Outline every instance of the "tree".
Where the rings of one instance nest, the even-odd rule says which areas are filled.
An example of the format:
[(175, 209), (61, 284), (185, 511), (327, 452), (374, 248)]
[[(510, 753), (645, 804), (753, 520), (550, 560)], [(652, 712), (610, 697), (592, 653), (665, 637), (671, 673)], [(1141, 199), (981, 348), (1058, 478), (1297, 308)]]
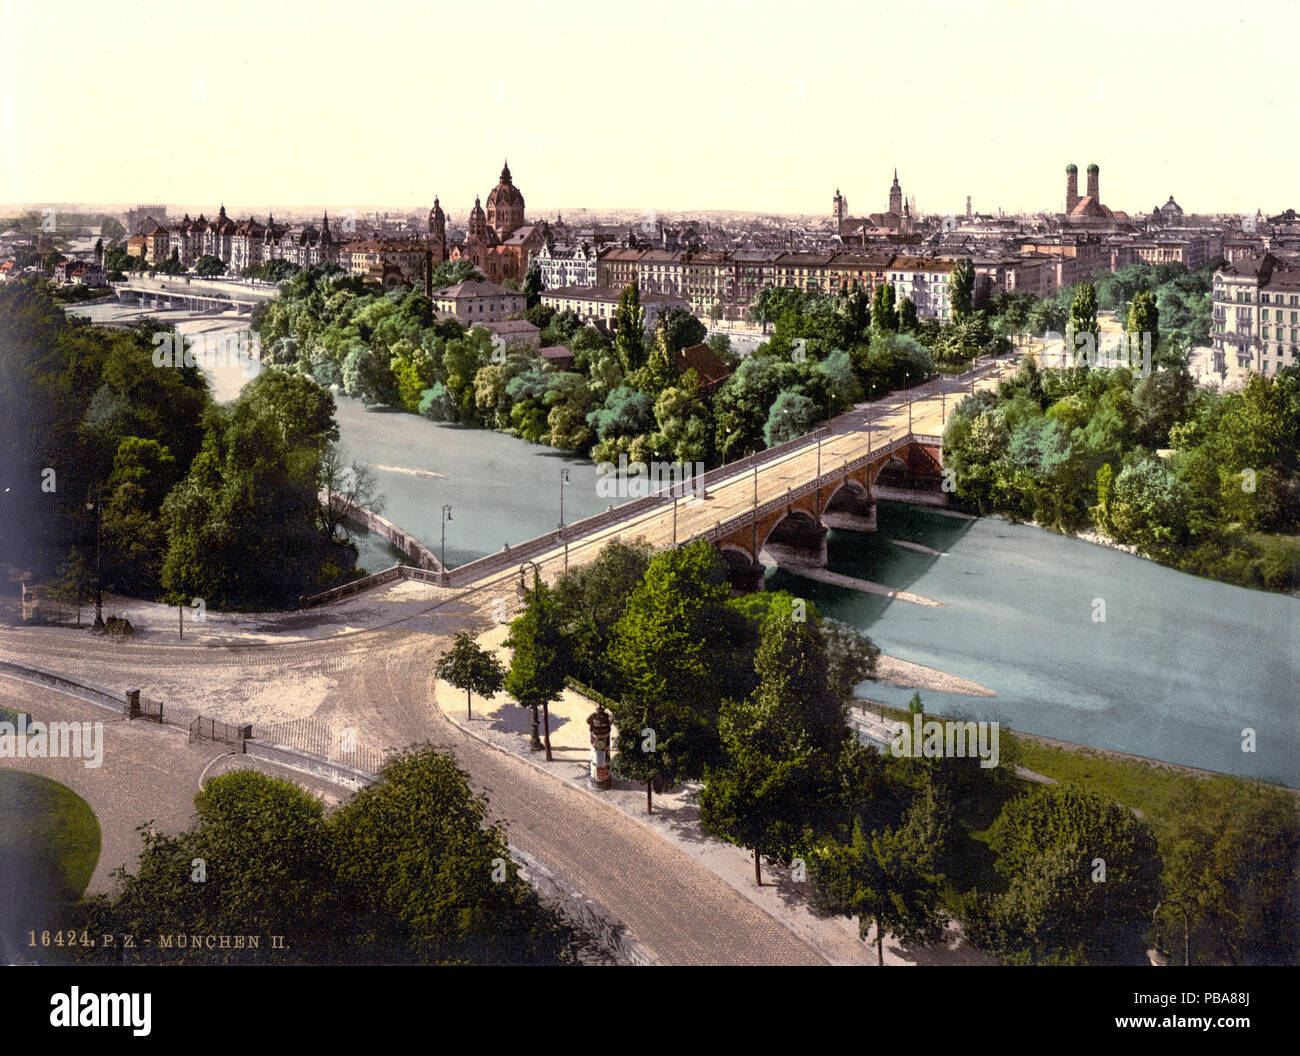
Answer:
[(1152, 348), (1159, 344), (1159, 312), (1155, 294), (1149, 291), (1141, 291), (1135, 294), (1129, 308), (1126, 328), (1129, 334), (1140, 336), (1149, 334)]
[(918, 316), (915, 304), (910, 297), (904, 297), (899, 307), (899, 328), (901, 332), (909, 333), (916, 329), (918, 321)]
[(768, 447), (806, 435), (821, 417), (821, 410), (814, 401), (799, 393), (787, 390), (782, 392), (771, 406), (764, 429), (764, 439)]
[(960, 323), (971, 316), (974, 284), (974, 270), (971, 258), (960, 258), (953, 266), (950, 279), (950, 302), (953, 320)]
[(452, 685), (467, 692), (467, 718), (472, 717), (471, 710), (472, 693), (477, 692), (481, 696), (491, 700), (504, 686), (505, 670), (493, 654), (479, 646), (473, 635), (464, 631), (458, 633), (451, 649), (444, 653), (437, 662), (435, 671), (438, 676)]
[[(284, 945), (259, 948), (196, 944), (170, 948), (144, 942), (128, 957), (145, 963), (375, 963), (430, 964), (575, 963), (573, 937), (518, 874), (500, 825), (487, 823), (488, 802), (471, 791), (467, 778), (450, 757), (426, 746), (388, 759), (379, 779), (326, 818), (320, 800), (289, 782), (244, 769), (209, 779), (195, 799), (197, 822), (191, 830), (172, 837), (141, 825), (144, 847), (134, 872), (116, 871), (120, 892), (114, 899), (100, 896), (86, 903), (86, 924), (94, 933), (230, 935), (252, 931), (285, 936)], [(123, 961), (121, 944), (78, 949), (83, 960)]]
[(1062, 957), (1094, 963), (1140, 963), (1153, 909), (1158, 901), (1161, 861), (1153, 834), (1130, 810), (1094, 794), (1058, 784), (1026, 793), (1008, 803), (993, 827), (991, 843), (997, 855), (996, 870), (1009, 881), (1006, 893), (973, 901), (966, 926), (973, 943), (1012, 963), (1034, 963)]
[(645, 362), (644, 310), (641, 306), (638, 286), (634, 283), (627, 286), (620, 295), (614, 317), (614, 348), (625, 375), (641, 368)]
[(564, 649), (572, 670), (581, 681), (609, 695), (616, 693), (616, 684), (606, 656), (614, 627), (625, 610), (633, 592), (647, 571), (653, 552), (652, 547), (642, 539), (625, 542), (614, 538), (604, 545), (595, 560), (570, 571), (557, 583), (556, 594), (560, 611), (559, 620), (563, 627)]
[[(290, 782), (248, 770), (239, 770), (209, 779), (194, 800), (197, 824), (191, 831), (173, 836), (140, 826), (144, 845), (133, 873), (122, 867), (113, 874), (121, 889), (116, 899), (93, 904), (90, 912), (103, 931), (158, 935), (182, 933), (215, 934), (276, 933), (286, 937), (284, 953), (222, 947), (210, 950), (199, 945), (163, 951), (155, 944), (146, 944), (133, 955), (139, 961), (158, 963), (264, 963), (268, 957), (281, 963), (318, 963), (343, 959), (340, 933), (328, 924), (341, 912), (334, 891), (330, 849), (320, 800)], [(202, 882), (195, 882), (195, 869), (202, 868)]]
[(670, 308), (660, 316), (656, 330), (663, 335), (663, 343), (670, 356), (674, 355), (684, 349), (704, 342), (708, 335), (707, 327), (689, 310), (681, 308)]
[(911, 807), (902, 826), (868, 835), (860, 818), (854, 820), (851, 840), (846, 844), (827, 840), (810, 857), (810, 872), (815, 884), (815, 903), (823, 911), (857, 918), (863, 940), (873, 925), (879, 965), (883, 966), (883, 936), (888, 931), (908, 946), (935, 942), (942, 936), (945, 926), (941, 894), (942, 877), (935, 869), (945, 841), (947, 823), (931, 791)]
[(93, 573), (81, 550), (73, 549), (59, 567), (54, 578), (48, 585), (47, 589), (50, 597), (59, 602), (66, 602), (77, 609), (76, 623), (81, 626), (81, 610), (83, 603), (88, 596), (94, 580)]
[(221, 258), (213, 255), (204, 255), (199, 258), (194, 267), (195, 274), (202, 277), (215, 277), (224, 274), (227, 266)]
[[(1067, 354), (1075, 354), (1080, 347), (1076, 335), (1089, 335), (1084, 341), (1091, 342), (1091, 349), (1096, 350), (1098, 341), (1097, 301), (1095, 288), (1091, 282), (1085, 281), (1075, 285), (1066, 334)], [(1086, 350), (1089, 346), (1086, 342), (1082, 347)], [(1087, 362), (1083, 366), (1091, 366)]]
[(647, 812), (652, 811), (652, 783), (701, 774), (718, 756), (717, 714), (723, 688), (711, 678), (710, 648), (725, 620), (724, 609), (730, 592), (722, 559), (706, 540), (698, 540), (686, 546), (656, 554), (613, 629), (607, 655), (616, 686), (611, 709), (618, 731), (616, 772), (647, 783)]
[(544, 287), (539, 265), (533, 264), (528, 269), (525, 275), (523, 289), (525, 296), (525, 307), (527, 311), (540, 306), (540, 297)]
[(533, 717), (532, 750), (541, 750), (543, 743), (538, 741), (537, 731), (539, 707), (544, 720), (544, 745), (547, 762), (552, 760), (549, 732), (549, 703), (559, 697), (564, 688), (565, 664), (558, 606), (553, 592), (535, 572), (533, 588), (525, 594), (525, 609), (511, 624), (510, 636), (504, 645), (514, 650), (504, 684), (505, 689), (521, 705), (531, 708)]
[[(1163, 882), (1166, 896), (1187, 912), (1191, 964), (1300, 965), (1300, 883), (1293, 865), (1300, 834), (1300, 813), (1292, 796), (1283, 790), (1229, 778), (1189, 781), (1170, 807), (1167, 833), (1162, 833), (1165, 863)], [(1157, 934), (1164, 949), (1181, 949), (1184, 922), (1176, 907), (1157, 917)]]
[(334, 932), (345, 919), (365, 961), (432, 964), (573, 963), (570, 935), (519, 875), (500, 824), (488, 824), (488, 802), (471, 790), (467, 776), (449, 756), (427, 746), (388, 759), (379, 782), (364, 789), (329, 820), (335, 875), (345, 912), (338, 918), (320, 923), (321, 932)]
[(805, 820), (828, 789), (833, 761), (846, 732), (846, 706), (827, 686), (826, 648), (815, 625), (773, 612), (763, 623), (755, 664), (760, 683), (749, 699), (724, 701), (718, 722), (726, 763), (712, 770), (700, 797), (700, 820), (706, 830), (754, 850), (756, 884), (761, 885), (761, 859), (764, 854), (789, 860), (801, 845)]
[(893, 285), (887, 282), (876, 288), (871, 311), (871, 320), (873, 328), (878, 331), (895, 332), (899, 329), (899, 320), (897, 311), (895, 307), (895, 293)]

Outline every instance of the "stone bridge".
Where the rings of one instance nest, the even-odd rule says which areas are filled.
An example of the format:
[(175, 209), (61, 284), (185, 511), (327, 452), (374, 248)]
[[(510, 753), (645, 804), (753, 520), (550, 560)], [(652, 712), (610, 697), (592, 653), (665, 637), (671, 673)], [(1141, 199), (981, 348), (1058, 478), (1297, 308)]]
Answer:
[(827, 559), (826, 540), (830, 527), (870, 532), (876, 529), (876, 501), (878, 488), (887, 488), (888, 498), (936, 504), (947, 502), (942, 489), (942, 439), (939, 435), (908, 434), (881, 447), (849, 460), (788, 489), (784, 495), (763, 502), (755, 501), (753, 509), (732, 517), (703, 533), (728, 562), (733, 585), (740, 589), (761, 589), (764, 572), (761, 556), (765, 550), (778, 564), (824, 567)]
[(172, 281), (137, 279), (115, 285), (114, 290), (120, 303), (139, 304), (142, 308), (161, 309), (183, 308), (191, 311), (216, 313), (236, 311), (240, 314), (250, 315), (255, 305), (275, 297), (277, 292), (274, 287), (263, 287), (246, 284), (194, 279), (187, 283), (182, 276)]

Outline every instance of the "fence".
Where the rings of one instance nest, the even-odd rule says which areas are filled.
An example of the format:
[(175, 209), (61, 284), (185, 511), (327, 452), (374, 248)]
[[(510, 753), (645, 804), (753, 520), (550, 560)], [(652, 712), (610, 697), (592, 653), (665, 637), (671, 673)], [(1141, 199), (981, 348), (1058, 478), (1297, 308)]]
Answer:
[(337, 728), (316, 719), (303, 719), (251, 726), (249, 736), (257, 740), (294, 749), (371, 774), (378, 774), (391, 752), (362, 742), (353, 727)]
[(238, 753), (243, 753), (245, 740), (250, 736), (251, 726), (237, 726), (217, 720), (198, 715), (189, 723), (189, 740), (193, 742), (199, 740), (206, 740), (225, 744), (235, 748)]

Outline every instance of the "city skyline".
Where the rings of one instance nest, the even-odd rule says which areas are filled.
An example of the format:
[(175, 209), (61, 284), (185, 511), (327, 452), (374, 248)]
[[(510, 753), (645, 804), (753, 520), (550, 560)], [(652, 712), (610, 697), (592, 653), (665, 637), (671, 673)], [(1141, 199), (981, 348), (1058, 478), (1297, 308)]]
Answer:
[[(498, 4), (490, 34), (474, 10), (379, 3), (364, 23), (393, 26), (393, 40), (430, 41), (424, 51), (352, 46), (356, 20), (232, 3), (214, 27), (208, 9), (160, 9), (123, 36), (118, 14), (77, 4), (17, 11), (10, 18), (14, 38), (25, 43), (0, 76), (5, 102), (0, 199), (7, 203), (71, 201), (213, 203), (254, 202), (305, 208), (302, 197), (363, 211), (427, 209), (436, 193), (458, 215), (490, 188), (502, 158), (509, 158), (536, 214), (566, 209), (825, 215), (837, 186), (855, 212), (882, 209), (894, 168), (924, 214), (962, 213), (969, 194), (976, 212), (1058, 212), (1063, 166), (1100, 164), (1110, 204), (1131, 213), (1145, 212), (1172, 194), (1190, 213), (1266, 213), (1294, 206), (1275, 132), (1300, 123), (1300, 101), (1290, 85), (1285, 26), (1298, 18), (1293, 5), (1270, 4), (1278, 34), (1246, 34), (1235, 17), (1207, 9), (1177, 22), (1105, 1), (1082, 9), (1012, 2), (971, 3), (957, 13), (922, 3), (901, 11), (861, 12), (844, 3), (813, 4), (796, 24), (783, 10), (736, 3), (662, 4), (651, 10), (615, 10), (536, 1)], [(45, 91), (49, 70), (76, 56), (72, 73), (109, 86), (103, 94)], [(1207, 146), (1227, 127), (1251, 181), (1241, 186), (1240, 168), (1207, 163)], [(1232, 69), (1232, 93), (1214, 77), (1153, 77), (1153, 64), (1173, 58), (1189, 69)], [(180, 50), (174, 62), (150, 63), (180, 39), (222, 42)]]

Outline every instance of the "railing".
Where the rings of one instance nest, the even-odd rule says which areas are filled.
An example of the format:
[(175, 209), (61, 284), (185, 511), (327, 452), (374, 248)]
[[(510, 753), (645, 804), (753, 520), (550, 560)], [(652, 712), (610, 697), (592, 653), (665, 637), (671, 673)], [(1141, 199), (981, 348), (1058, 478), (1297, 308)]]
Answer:
[(276, 746), (292, 748), (370, 774), (378, 774), (391, 752), (361, 741), (352, 727), (337, 728), (319, 720), (309, 718), (252, 726), (250, 738)]
[(189, 723), (189, 741), (205, 740), (225, 744), (235, 748), (237, 752), (243, 753), (244, 745), (250, 734), (251, 726), (238, 726), (199, 715)]

